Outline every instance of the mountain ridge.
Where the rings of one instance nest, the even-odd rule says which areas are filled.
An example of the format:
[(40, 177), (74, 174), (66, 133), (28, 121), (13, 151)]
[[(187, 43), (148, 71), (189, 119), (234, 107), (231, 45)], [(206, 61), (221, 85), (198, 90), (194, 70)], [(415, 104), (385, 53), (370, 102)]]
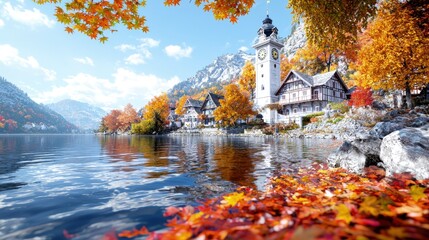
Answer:
[(59, 114), (53, 111), (44, 105), (35, 103), (26, 93), (4, 78), (0, 76), (0, 121), (0, 132), (5, 133), (21, 133), (19, 132), (39, 133), (43, 132), (50, 133), (69, 133), (76, 132), (77, 128), (66, 120)]
[(90, 131), (98, 129), (101, 120), (107, 113), (102, 109), (96, 106), (86, 103), (70, 99), (65, 99), (58, 102), (54, 103), (47, 104), (48, 107), (54, 111), (62, 115), (65, 119), (73, 124), (83, 131)]

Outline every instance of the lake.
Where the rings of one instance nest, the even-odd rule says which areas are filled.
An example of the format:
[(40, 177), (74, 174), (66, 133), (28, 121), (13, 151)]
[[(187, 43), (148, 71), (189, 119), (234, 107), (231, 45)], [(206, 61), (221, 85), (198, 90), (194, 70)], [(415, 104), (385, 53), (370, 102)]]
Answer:
[(158, 230), (163, 228), (166, 220), (162, 215), (165, 208), (169, 206), (197, 205), (199, 201), (234, 190), (238, 186), (248, 186), (262, 190), (268, 179), (276, 174), (293, 170), (316, 161), (323, 161), (341, 142), (330, 140), (302, 139), (285, 139), (266, 137), (206, 137), (184, 136), (158, 136), (154, 137), (78, 135), (0, 135), (0, 239), (65, 239), (64, 232), (77, 235), (75, 239), (99, 239), (106, 233), (112, 231), (120, 231), (144, 225), (150, 230)]

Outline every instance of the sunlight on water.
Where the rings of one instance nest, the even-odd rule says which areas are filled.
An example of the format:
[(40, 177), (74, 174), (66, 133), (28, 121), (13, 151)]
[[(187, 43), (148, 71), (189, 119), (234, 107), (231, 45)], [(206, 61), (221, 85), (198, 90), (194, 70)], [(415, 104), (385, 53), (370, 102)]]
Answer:
[(63, 239), (63, 230), (78, 235), (77, 239), (98, 239), (105, 233), (113, 229), (118, 230), (144, 225), (148, 226), (150, 230), (161, 229), (166, 220), (162, 217), (164, 208), (171, 205), (178, 206), (189, 204), (196, 205), (198, 200), (221, 195), (241, 185), (262, 189), (267, 180), (281, 169), (289, 169), (305, 166), (315, 161), (321, 161), (340, 144), (331, 140), (319, 140), (297, 139), (293, 140), (269, 138), (193, 137), (182, 136), (172, 137), (149, 137), (73, 135), (0, 135), (0, 239), (23, 239), (30, 238), (53, 239)]

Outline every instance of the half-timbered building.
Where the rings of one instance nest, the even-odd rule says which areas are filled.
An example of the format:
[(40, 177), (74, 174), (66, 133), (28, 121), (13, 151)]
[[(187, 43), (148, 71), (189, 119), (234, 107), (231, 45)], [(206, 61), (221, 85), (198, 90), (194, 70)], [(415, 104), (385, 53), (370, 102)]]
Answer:
[(312, 76), (310, 76), (300, 72), (292, 70), (281, 84), (279, 88), (275, 94), (279, 99), (278, 103), (281, 107), (281, 112), (278, 121), (287, 122), (295, 122), (300, 123), (300, 118), (313, 112), (321, 111), (330, 102), (340, 102), (347, 99), (346, 93), (348, 92), (348, 89), (337, 71), (333, 71)]
[(206, 126), (214, 126), (215, 122), (214, 115), (213, 113), (216, 108), (220, 106), (220, 100), (224, 98), (223, 96), (219, 95), (209, 92), (206, 97), (202, 104), (201, 108), (201, 112), (203, 116), (202, 124)]
[(198, 122), (199, 122), (198, 116), (201, 112), (201, 110), (202, 102), (197, 100), (191, 99), (189, 98), (186, 102), (184, 106), (185, 110), (186, 108), (186, 112), (184, 115), (183, 119), (184, 123), (184, 127), (189, 128), (195, 128), (198, 126)]

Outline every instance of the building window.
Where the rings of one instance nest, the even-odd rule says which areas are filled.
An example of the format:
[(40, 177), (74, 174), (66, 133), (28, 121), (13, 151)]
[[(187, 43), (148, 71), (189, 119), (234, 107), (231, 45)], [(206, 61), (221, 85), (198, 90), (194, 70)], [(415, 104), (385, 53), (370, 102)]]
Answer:
[(315, 109), (315, 111), (319, 111), (319, 106), (316, 106)]
[(261, 85), (261, 90), (264, 90), (264, 85)]
[(285, 114), (285, 115), (289, 115), (290, 113), (289, 109), (286, 109)]
[(293, 98), (296, 98), (296, 93), (293, 93)]
[(297, 113), (297, 108), (294, 108), (293, 111), (293, 113)]
[(263, 79), (264, 75), (264, 74), (262, 74), (261, 76)]
[(282, 95), (282, 99), (285, 99), (287, 97), (284, 95)]
[(302, 112), (306, 112), (307, 110), (306, 106), (305, 108), (304, 106), (302, 109)]
[(303, 96), (306, 96), (307, 95), (307, 91), (303, 91)]
[(263, 68), (263, 64), (261, 64), (261, 68)]
[(276, 64), (274, 64), (274, 68), (276, 68)]

